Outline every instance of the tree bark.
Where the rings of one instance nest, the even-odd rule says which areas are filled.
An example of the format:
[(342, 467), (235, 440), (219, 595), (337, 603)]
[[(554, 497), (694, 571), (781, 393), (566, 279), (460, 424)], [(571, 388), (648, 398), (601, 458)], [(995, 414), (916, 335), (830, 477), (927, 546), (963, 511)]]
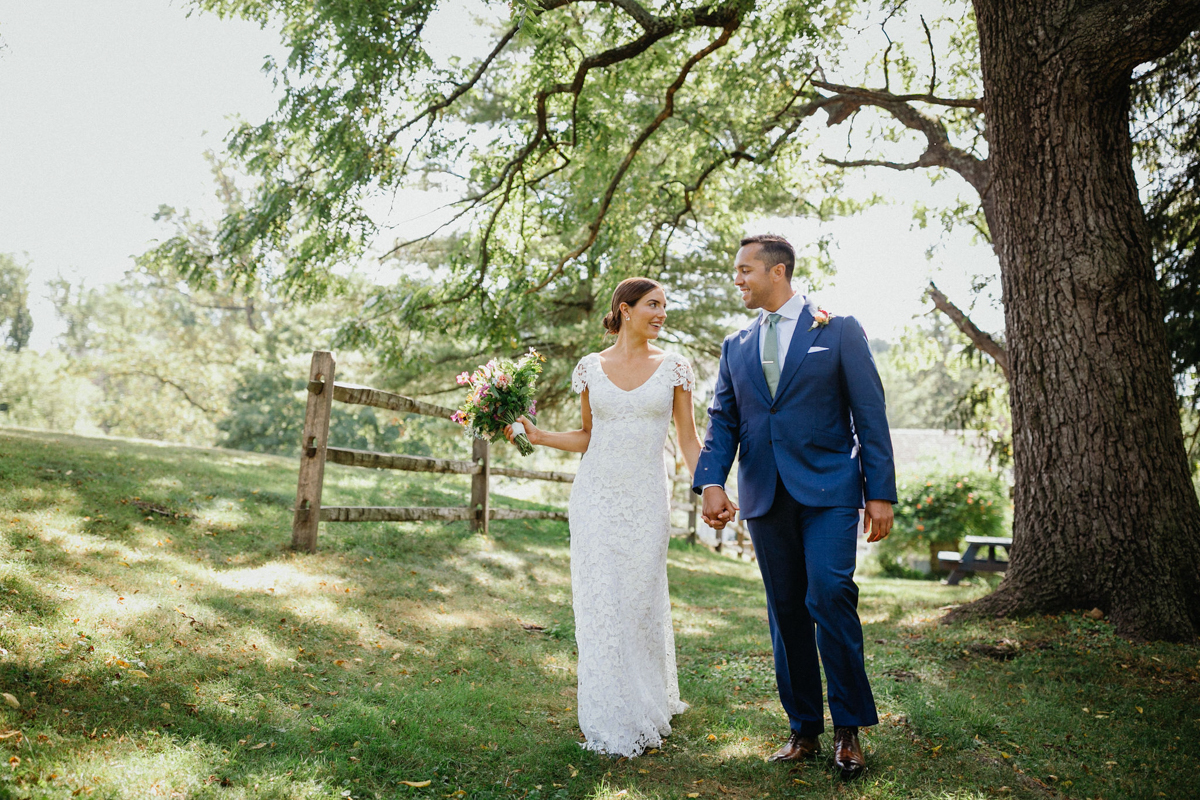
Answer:
[(1170, 369), (1161, 299), (1155, 281), (1145, 222), (1133, 171), (1129, 128), (1131, 71), (1135, 65), (1170, 52), (1200, 23), (1200, 1), (1079, 3), (1068, 0), (974, 0), (980, 40), (994, 202), (993, 231), (1002, 274), (1013, 415), (1015, 516), (1010, 568), (997, 591), (951, 615), (1017, 615), (1097, 607), (1109, 614), (1120, 634), (1130, 638), (1188, 640), (1200, 632), (1200, 540), (1195, 527), (1200, 511), (1188, 469)]

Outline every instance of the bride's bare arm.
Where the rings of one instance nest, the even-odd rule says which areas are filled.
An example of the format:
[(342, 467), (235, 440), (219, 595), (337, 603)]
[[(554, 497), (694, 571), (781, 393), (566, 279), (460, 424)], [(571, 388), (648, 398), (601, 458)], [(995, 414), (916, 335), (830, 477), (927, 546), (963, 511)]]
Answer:
[[(582, 427), (578, 430), (559, 432), (542, 430), (523, 416), (518, 418), (525, 428), (527, 437), (532, 445), (549, 447), (565, 451), (583, 453), (587, 451), (590, 440), (592, 421), (588, 392), (586, 388), (581, 394)], [(505, 430), (505, 435), (511, 442), (513, 435), (509, 425)]]
[(692, 393), (681, 386), (676, 386), (674, 390), (673, 413), (678, 443), (689, 471), (694, 475), (702, 445), (696, 430)]

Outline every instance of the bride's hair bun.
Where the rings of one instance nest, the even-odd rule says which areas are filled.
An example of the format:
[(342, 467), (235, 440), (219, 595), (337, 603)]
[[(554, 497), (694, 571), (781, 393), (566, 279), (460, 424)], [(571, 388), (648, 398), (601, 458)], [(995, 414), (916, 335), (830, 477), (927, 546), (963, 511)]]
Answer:
[(633, 277), (623, 280), (616, 288), (612, 296), (611, 309), (604, 317), (602, 323), (608, 335), (618, 335), (623, 319), (620, 309), (622, 303), (632, 308), (643, 297), (654, 289), (664, 289), (660, 283), (651, 279), (643, 277)]

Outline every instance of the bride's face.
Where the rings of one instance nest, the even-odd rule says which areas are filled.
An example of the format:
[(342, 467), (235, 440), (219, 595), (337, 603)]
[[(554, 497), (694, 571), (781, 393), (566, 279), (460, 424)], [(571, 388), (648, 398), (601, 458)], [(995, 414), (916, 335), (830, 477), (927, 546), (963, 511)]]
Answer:
[(637, 301), (633, 307), (625, 306), (628, 319), (623, 321), (622, 328), (628, 328), (631, 333), (649, 340), (657, 339), (666, 321), (666, 299), (663, 290), (655, 288)]

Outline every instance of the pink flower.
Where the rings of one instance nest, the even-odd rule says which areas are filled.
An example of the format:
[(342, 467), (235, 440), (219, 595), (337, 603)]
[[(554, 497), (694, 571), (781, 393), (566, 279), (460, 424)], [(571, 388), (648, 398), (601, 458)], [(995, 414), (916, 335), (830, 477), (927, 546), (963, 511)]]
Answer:
[(495, 383), (498, 388), (507, 388), (511, 383), (511, 378), (508, 374), (501, 373), (495, 377)]
[(468, 372), (465, 371), (457, 376), (456, 380), (459, 385), (466, 385), (470, 383), (470, 377)]

